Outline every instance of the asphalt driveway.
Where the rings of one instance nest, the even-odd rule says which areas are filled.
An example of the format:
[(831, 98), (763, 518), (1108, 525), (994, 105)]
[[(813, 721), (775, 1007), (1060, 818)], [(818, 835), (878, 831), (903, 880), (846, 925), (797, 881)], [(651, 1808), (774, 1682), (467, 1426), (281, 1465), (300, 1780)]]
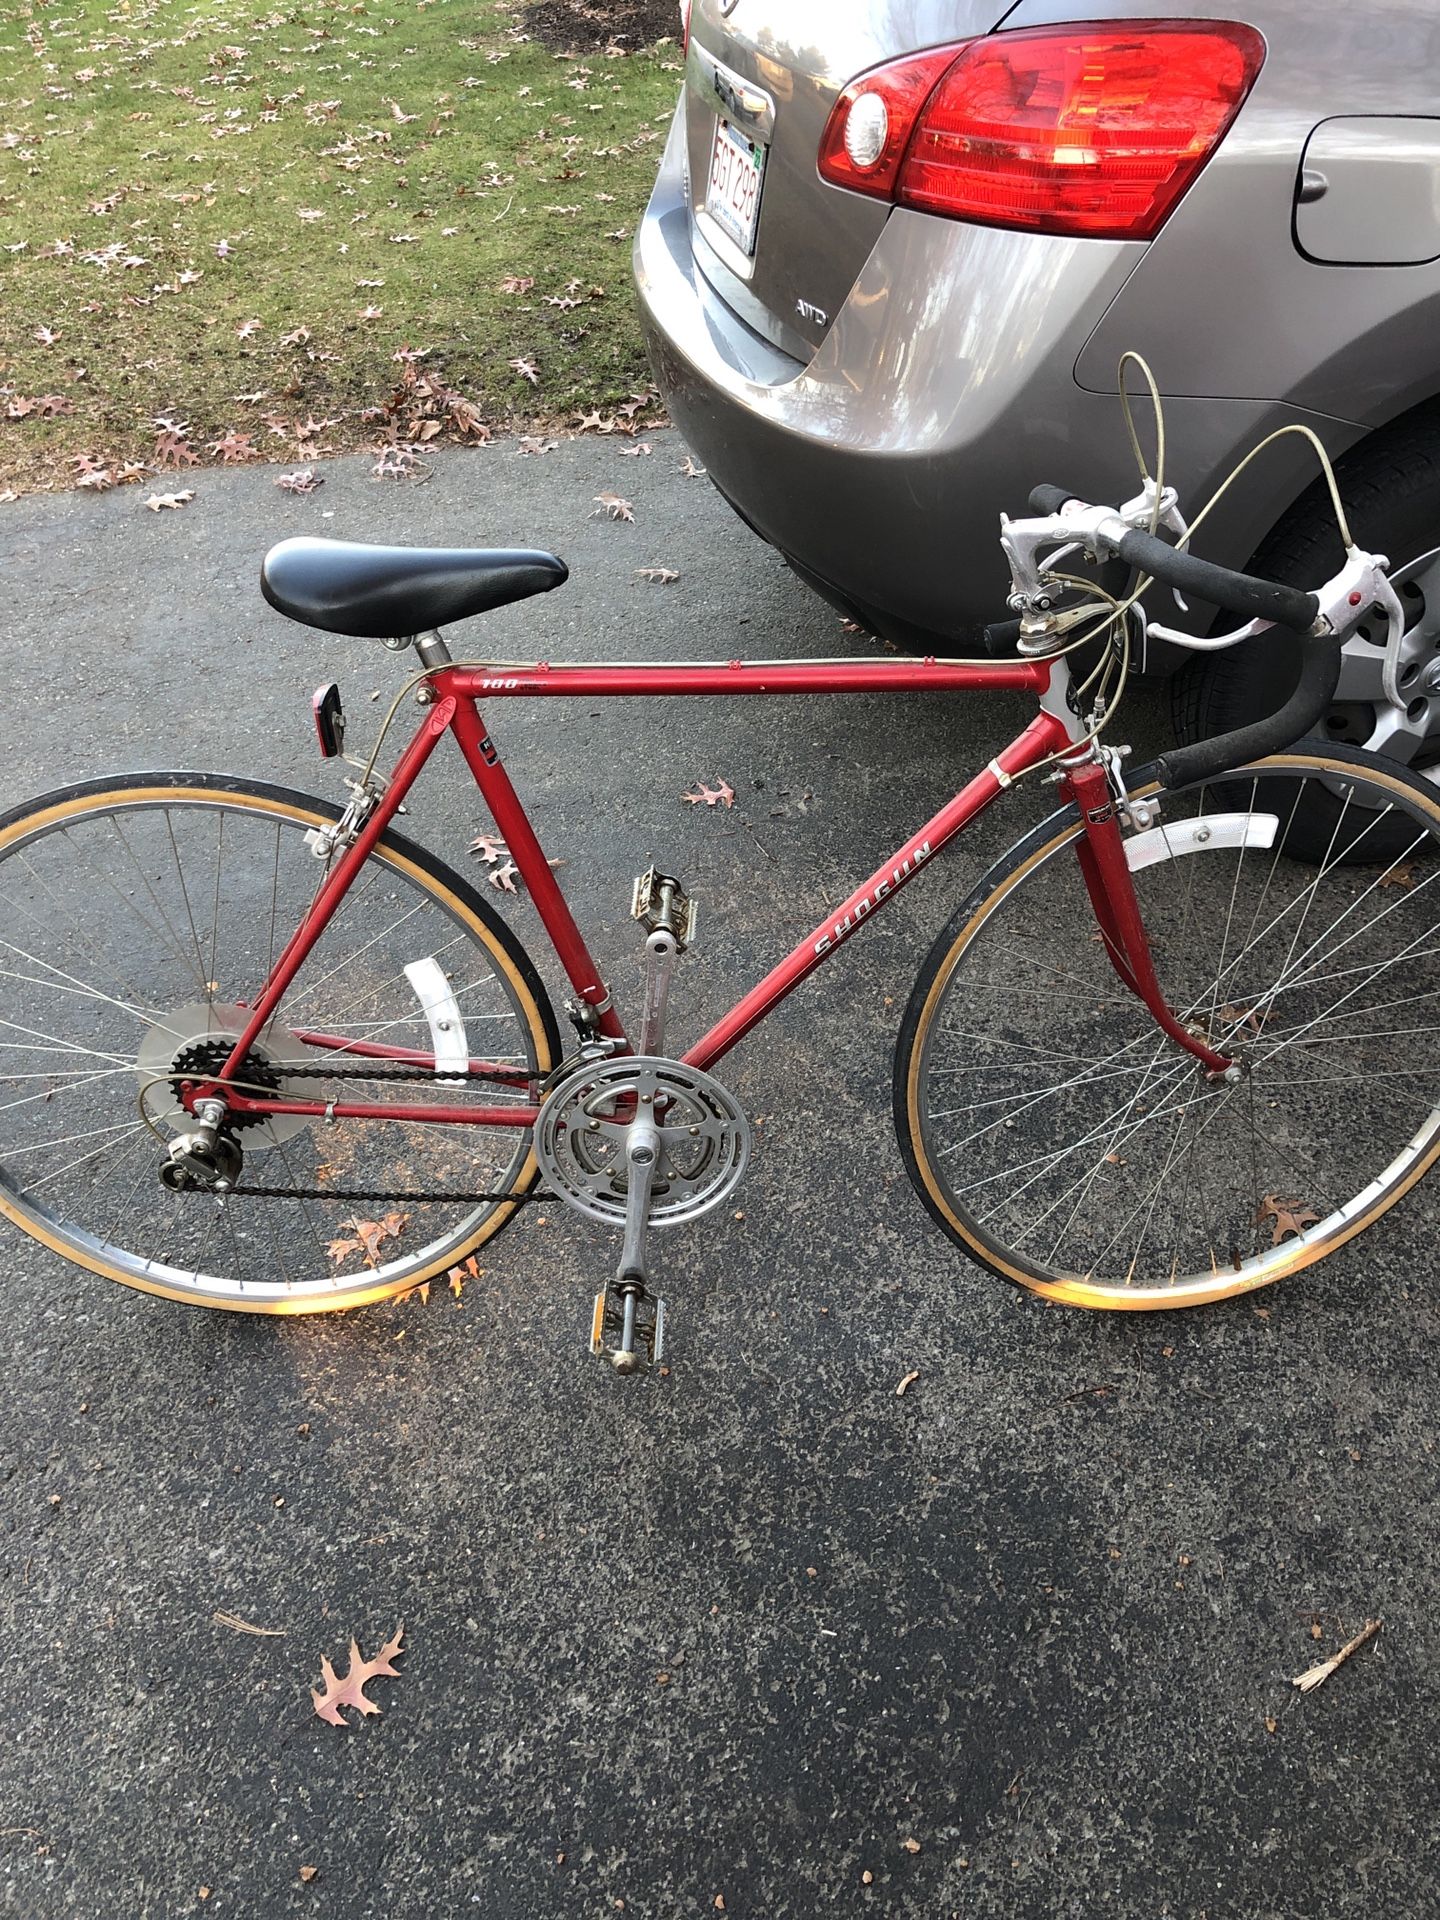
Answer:
[[(0, 1912), (26, 1916), (570, 1916), (1130, 1916), (1241, 1920), (1434, 1913), (1440, 1525), (1435, 1493), (1433, 1207), (1423, 1200), (1288, 1288), (1182, 1317), (1087, 1317), (1002, 1289), (933, 1233), (905, 1181), (887, 1117), (890, 1045), (919, 956), (970, 880), (1044, 804), (1023, 789), (735, 1053), (722, 1071), (759, 1127), (759, 1151), (736, 1210), (658, 1245), (673, 1327), (669, 1375), (621, 1383), (586, 1354), (589, 1301), (615, 1251), (603, 1235), (536, 1207), (488, 1250), (481, 1282), (343, 1318), (254, 1322), (167, 1306), (70, 1270), (6, 1229), (0, 1247), (8, 1335), (0, 1468)], [(566, 590), (472, 626), (466, 643), (501, 656), (673, 657), (862, 650), (654, 434), (648, 458), (591, 438), (525, 457), (510, 443), (440, 460), (424, 485), (373, 482), (366, 460), (333, 463), (313, 496), (279, 493), (272, 469), (199, 473), (187, 508), (150, 514), (136, 492), (28, 499), (0, 508), (6, 728), (0, 804), (96, 770), (220, 766), (334, 793), (313, 751), (308, 691), (338, 676), (358, 738), (398, 670), (379, 646), (307, 633), (268, 611), (254, 584), (261, 552), (286, 532), (555, 547), (575, 573)], [(506, 706), (492, 725), (602, 963), (623, 988), (639, 976), (628, 882), (654, 858), (681, 871), (705, 904), (700, 945), (678, 975), (671, 1040), (699, 1031), (992, 751), (1019, 711), (1005, 696), (980, 705), (926, 698)], [(384, 1714), (346, 1731), (314, 1718), (307, 1689), (356, 1635), (368, 1654), (405, 1621), (400, 1678), (375, 1683)], [(419, 792), (406, 827), (460, 864), (482, 820), (453, 760)], [(1382, 1635), (1313, 1695), (1289, 1679), (1377, 1615)], [(734, 812), (683, 805), (683, 790), (725, 777)], [(593, 515), (603, 490), (634, 501), (633, 525)], [(1156, 734), (1155, 701), (1138, 698), (1134, 733)], [(527, 940), (537, 923), (523, 898), (504, 907)], [(216, 1611), (280, 1632), (263, 1638), (214, 1621)]]

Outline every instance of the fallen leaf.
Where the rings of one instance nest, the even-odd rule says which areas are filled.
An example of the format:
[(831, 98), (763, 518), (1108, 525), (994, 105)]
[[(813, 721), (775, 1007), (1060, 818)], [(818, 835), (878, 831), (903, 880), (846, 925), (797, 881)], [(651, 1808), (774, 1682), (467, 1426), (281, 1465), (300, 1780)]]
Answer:
[(41, 346), (49, 346), (55, 344), (61, 337), (60, 333), (51, 329), (44, 324), (35, 329), (33, 337)]
[(499, 866), (488, 876), (489, 882), (493, 888), (511, 893), (517, 892), (515, 882), (517, 875), (517, 869), (513, 861), (507, 859), (505, 863)]
[(532, 358), (519, 357), (510, 360), (507, 364), (523, 378), (533, 386), (538, 386), (539, 380), (538, 367)]
[(323, 1688), (310, 1690), (316, 1715), (336, 1726), (349, 1726), (340, 1709), (346, 1707), (357, 1708), (362, 1715), (379, 1714), (379, 1705), (365, 1696), (364, 1687), (379, 1676), (399, 1677), (393, 1661), (402, 1654), (403, 1621), (391, 1639), (370, 1662), (362, 1659), (357, 1642), (351, 1638), (349, 1668), (343, 1680), (338, 1676), (326, 1657), (321, 1658)]
[(663, 567), (643, 567), (635, 570), (637, 577), (649, 583), (665, 585), (673, 583), (680, 578), (679, 571)]
[(168, 509), (177, 509), (183, 507), (195, 497), (193, 490), (187, 489), (175, 493), (153, 494), (142, 503), (149, 510), (157, 512)]
[(722, 802), (727, 809), (734, 807), (734, 791), (724, 779), (720, 778), (716, 787), (712, 789), (702, 781), (697, 781), (700, 791), (696, 793), (686, 792), (681, 795), (682, 799), (692, 805), (704, 804), (711, 808)]
[(896, 1397), (903, 1397), (911, 1385), (920, 1377), (919, 1370), (912, 1370), (901, 1379), (896, 1388)]
[(316, 1878), (319, 1870), (315, 1865), (302, 1865), (298, 1871), (298, 1876), (302, 1883), (308, 1884)]
[(1416, 883), (1414, 862), (1393, 863), (1376, 881), (1377, 887), (1395, 887), (1404, 890), (1411, 890)]
[(505, 293), (515, 295), (522, 295), (530, 291), (535, 283), (532, 277), (513, 275), (508, 275), (500, 282), (500, 290)]
[(250, 434), (229, 430), (220, 440), (208, 444), (208, 451), (226, 464), (238, 464), (261, 458), (261, 453), (254, 445)]
[(634, 523), (633, 503), (614, 493), (607, 491), (593, 497), (601, 510), (614, 520)]
[(697, 464), (691, 456), (687, 455), (678, 470), (684, 477), (692, 478), (705, 477), (709, 470)]
[(1321, 1216), (1301, 1202), (1282, 1200), (1278, 1195), (1271, 1193), (1263, 1196), (1255, 1216), (1257, 1226), (1273, 1220), (1272, 1245), (1278, 1245), (1289, 1235), (1299, 1236), (1311, 1225), (1316, 1224)]
[(509, 858), (509, 850), (504, 840), (482, 832), (470, 845), (468, 850), (473, 853), (478, 853), (485, 862), (492, 865)]
[(279, 489), (293, 493), (311, 493), (324, 483), (323, 478), (311, 469), (305, 468), (277, 477), (274, 483)]
[(331, 1258), (339, 1264), (355, 1253), (362, 1253), (367, 1265), (377, 1269), (379, 1262), (379, 1248), (386, 1239), (398, 1238), (409, 1218), (408, 1214), (392, 1211), (373, 1221), (355, 1217), (341, 1223), (352, 1230), (349, 1236), (339, 1236), (328, 1242), (327, 1250)]

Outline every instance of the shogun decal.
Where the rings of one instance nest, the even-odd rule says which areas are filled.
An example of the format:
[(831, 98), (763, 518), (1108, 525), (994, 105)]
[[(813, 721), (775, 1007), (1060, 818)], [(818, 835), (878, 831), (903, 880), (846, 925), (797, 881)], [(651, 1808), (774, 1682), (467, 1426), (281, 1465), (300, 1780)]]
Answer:
[(848, 937), (875, 906), (895, 888), (904, 882), (933, 851), (928, 839), (917, 847), (912, 858), (903, 859), (892, 870), (889, 878), (881, 881), (855, 903), (853, 910), (842, 916), (827, 933), (815, 942), (813, 950), (817, 956), (822, 955)]

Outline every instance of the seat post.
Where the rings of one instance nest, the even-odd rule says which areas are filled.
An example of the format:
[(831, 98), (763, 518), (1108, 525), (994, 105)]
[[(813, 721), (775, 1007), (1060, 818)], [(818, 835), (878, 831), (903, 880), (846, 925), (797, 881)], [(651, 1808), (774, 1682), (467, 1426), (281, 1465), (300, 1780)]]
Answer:
[(415, 636), (412, 643), (423, 665), (432, 669), (443, 667), (452, 663), (453, 657), (439, 630), (435, 630), (427, 634)]

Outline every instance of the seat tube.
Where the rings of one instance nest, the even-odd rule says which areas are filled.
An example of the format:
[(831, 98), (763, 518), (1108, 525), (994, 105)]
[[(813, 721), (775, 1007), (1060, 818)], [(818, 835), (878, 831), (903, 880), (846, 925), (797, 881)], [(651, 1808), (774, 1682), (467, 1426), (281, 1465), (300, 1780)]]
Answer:
[(599, 1034), (628, 1045), (627, 1035), (615, 1011), (610, 990), (603, 982), (522, 804), (486, 730), (473, 697), (456, 694), (451, 729), (540, 916), (556, 952), (580, 1001), (591, 1010)]

